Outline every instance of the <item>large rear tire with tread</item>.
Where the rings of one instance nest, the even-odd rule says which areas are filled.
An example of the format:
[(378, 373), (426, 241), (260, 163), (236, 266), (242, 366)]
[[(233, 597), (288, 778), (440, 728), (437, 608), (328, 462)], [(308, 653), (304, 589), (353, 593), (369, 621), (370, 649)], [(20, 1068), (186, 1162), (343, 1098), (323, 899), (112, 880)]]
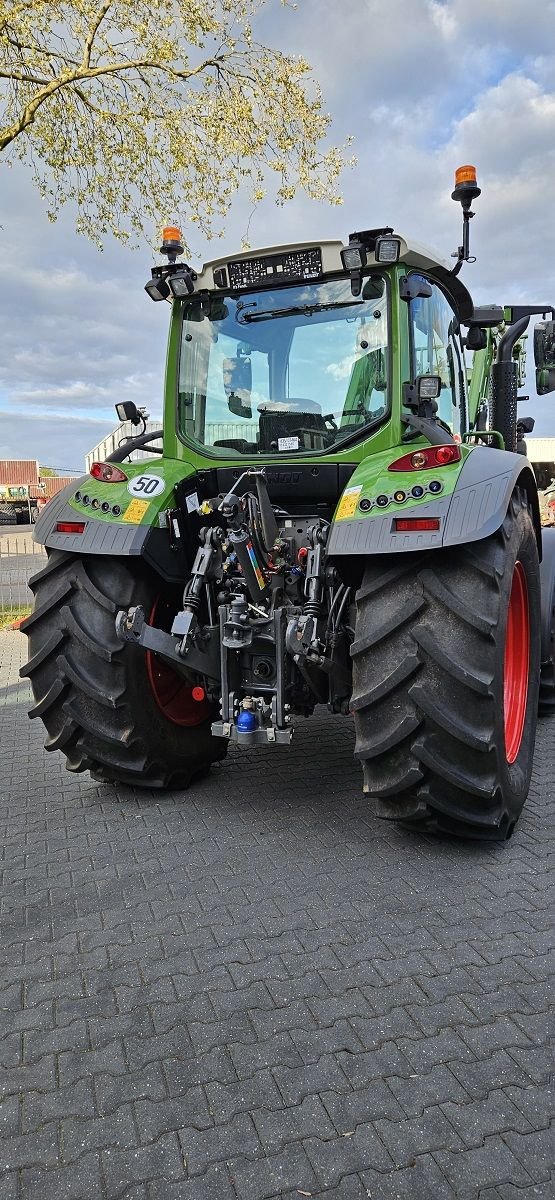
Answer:
[(545, 528), (542, 532), (542, 545), (543, 553), (540, 571), (542, 598), (541, 672), (540, 678), (539, 711), (540, 716), (555, 716), (555, 529)]
[(526, 799), (531, 775), (537, 717), (540, 664), (540, 591), (537, 541), (525, 493), (515, 491), (502, 528), (491, 537), (468, 545), (420, 554), (414, 552), (375, 560), (368, 565), (357, 598), (356, 632), (351, 651), (353, 659), (353, 708), (356, 732), (355, 756), (363, 763), (364, 791), (374, 797), (377, 814), (423, 831), (444, 832), (479, 839), (505, 840), (511, 835)]
[(159, 607), (163, 586), (140, 565), (109, 557), (79, 557), (58, 551), (51, 553), (47, 565), (29, 581), (35, 596), (35, 610), (22, 626), (29, 639), (29, 661), (21, 673), (29, 676), (36, 703), (28, 715), (42, 719), (48, 731), (46, 750), (60, 750), (66, 755), (68, 769), (77, 772), (88, 770), (97, 780), (149, 787), (186, 786), (196, 776), (205, 773), (211, 763), (225, 757), (227, 742), (211, 735), (210, 725), (217, 713), (206, 701), (180, 708), (175, 696), (184, 683), (172, 672), (159, 683), (159, 660), (120, 640), (114, 631), (117, 610), (141, 603), (149, 614)]

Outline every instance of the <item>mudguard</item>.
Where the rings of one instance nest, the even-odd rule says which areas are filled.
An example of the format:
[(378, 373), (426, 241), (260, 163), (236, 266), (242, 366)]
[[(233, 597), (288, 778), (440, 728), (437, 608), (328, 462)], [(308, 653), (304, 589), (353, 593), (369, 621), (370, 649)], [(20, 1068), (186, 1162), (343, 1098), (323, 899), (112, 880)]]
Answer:
[[(187, 567), (183, 549), (170, 546), (165, 514), (175, 503), (174, 488), (186, 472), (182, 464), (143, 460), (139, 463), (124, 464), (128, 481), (120, 484), (102, 483), (86, 475), (74, 480), (46, 505), (35, 526), (33, 539), (49, 549), (80, 555), (95, 555), (124, 557), (141, 556), (167, 581), (182, 581)], [(134, 488), (134, 481), (144, 476), (159, 479), (155, 496), (142, 499)], [(80, 533), (60, 532), (57, 526), (68, 523), (83, 523), (85, 529)], [(93, 501), (111, 505), (108, 514), (92, 506)], [(119, 508), (119, 514), (113, 511), (115, 503)]]
[[(413, 499), (409, 485), (420, 484), (425, 475), (416, 472), (400, 477), (387, 472), (387, 463), (378, 477), (374, 468), (369, 476), (370, 459), (363, 460), (354, 473), (337, 506), (328, 543), (328, 555), (335, 556), (385, 554), (447, 547), (487, 538), (500, 527), (505, 517), (512, 492), (518, 484), (528, 492), (541, 557), (541, 525), (536, 481), (530, 463), (521, 455), (481, 446), (471, 447), (463, 446), (461, 463), (434, 470), (434, 476), (442, 487), (432, 499), (428, 491), (422, 499)], [(395, 517), (435, 517), (440, 521), (437, 531), (400, 532), (396, 530)], [(396, 496), (404, 496), (400, 502)], [(376, 503), (376, 488), (379, 492)]]

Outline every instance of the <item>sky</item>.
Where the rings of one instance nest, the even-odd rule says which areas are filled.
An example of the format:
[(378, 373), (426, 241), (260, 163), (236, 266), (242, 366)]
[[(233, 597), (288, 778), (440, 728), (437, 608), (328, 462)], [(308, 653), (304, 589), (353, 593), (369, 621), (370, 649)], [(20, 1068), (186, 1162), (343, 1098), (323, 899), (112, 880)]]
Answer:
[[(268, 197), (252, 216), (247, 194), (239, 195), (230, 213), (224, 238), (208, 244), (193, 230), (190, 237), (196, 264), (238, 250), (247, 229), (252, 247), (306, 239), (346, 238), (353, 229), (390, 225), (408, 237), (431, 245), (446, 259), (460, 242), (461, 211), (450, 199), (455, 168), (462, 163), (475, 163), (482, 192), (471, 229), (475, 265), (466, 265), (461, 276), (477, 303), (555, 303), (555, 0), (395, 0), (359, 0), (355, 6), (338, 5), (335, 0), (299, 0), (296, 9), (268, 0), (256, 28), (265, 43), (307, 57), (321, 85), (333, 121), (330, 140), (337, 144), (352, 134), (357, 165), (343, 173), (341, 208), (299, 197), (280, 209)], [(116, 425), (113, 404), (127, 398), (147, 407), (154, 418), (161, 416), (164, 362), (169, 306), (151, 303), (143, 289), (155, 259), (147, 245), (134, 252), (108, 238), (102, 253), (74, 230), (74, 214), (67, 204), (53, 225), (25, 167), (0, 164), (0, 457), (38, 458), (43, 465), (82, 471), (85, 454)], [(530, 404), (520, 410), (536, 418), (535, 436), (555, 435), (555, 394), (537, 399), (529, 370)], [(160, 211), (161, 224), (176, 215)]]

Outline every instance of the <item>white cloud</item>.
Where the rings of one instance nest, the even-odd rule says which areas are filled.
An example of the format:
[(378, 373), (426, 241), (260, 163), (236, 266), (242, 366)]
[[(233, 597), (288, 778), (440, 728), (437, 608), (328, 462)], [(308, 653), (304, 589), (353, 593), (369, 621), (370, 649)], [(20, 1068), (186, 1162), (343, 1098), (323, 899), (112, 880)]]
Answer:
[[(299, 198), (281, 210), (266, 201), (251, 221), (250, 241), (262, 245), (319, 237), (347, 237), (350, 230), (390, 223), (407, 235), (432, 245), (447, 259), (460, 240), (460, 210), (450, 200), (453, 170), (460, 162), (475, 162), (482, 188), (471, 231), (476, 264), (465, 268), (462, 277), (478, 302), (555, 302), (555, 239), (551, 209), (555, 186), (555, 73), (553, 0), (374, 0), (362, 0), (355, 6), (338, 6), (334, 0), (304, 0), (293, 14), (272, 0), (262, 14), (259, 33), (269, 42), (304, 55), (313, 63), (335, 120), (334, 141), (353, 132), (359, 165), (344, 176), (344, 206), (338, 209)], [(112, 425), (112, 403), (130, 398), (160, 415), (169, 307), (150, 303), (142, 290), (153, 260), (149, 249), (133, 253), (109, 242), (103, 256), (74, 234), (69, 210), (52, 227), (24, 169), (3, 170), (0, 209), (2, 319), (0, 323), (0, 406), (10, 411), (0, 418), (0, 453), (41, 455), (43, 444), (68, 456), (68, 467)], [(237, 249), (247, 224), (251, 204), (242, 196), (230, 212), (226, 239), (208, 246), (197, 240), (197, 261)], [(529, 407), (539, 419), (535, 432), (547, 434), (554, 429), (550, 396)]]

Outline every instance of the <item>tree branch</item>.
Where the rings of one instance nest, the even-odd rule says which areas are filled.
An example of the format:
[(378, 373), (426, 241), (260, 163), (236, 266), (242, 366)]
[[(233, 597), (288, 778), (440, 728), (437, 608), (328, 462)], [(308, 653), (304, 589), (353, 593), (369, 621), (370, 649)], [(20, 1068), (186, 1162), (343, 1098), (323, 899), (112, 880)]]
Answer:
[[(6, 149), (8, 145), (32, 123), (39, 108), (57, 92), (79, 81), (115, 74), (120, 75), (129, 70), (158, 70), (175, 79), (185, 81), (198, 75), (210, 67), (219, 68), (226, 56), (222, 55), (220, 59), (208, 59), (188, 71), (177, 71), (167, 65), (151, 60), (132, 60), (87, 69), (79, 68), (73, 71), (67, 71), (51, 81), (30, 81), (40, 83), (41, 90), (28, 102), (18, 120), (0, 134), (0, 151)], [(8, 78), (19, 78), (12, 72), (2, 76)]]
[(63, 62), (74, 67), (78, 67), (78, 61), (67, 56), (58, 51), (52, 50), (39, 45), (31, 45), (20, 42), (18, 39), (8, 34), (4, 34), (7, 42), (20, 52), (27, 51), (37, 54), (49, 59), (58, 59)]
[(5, 71), (0, 70), (0, 77), (18, 82), (28, 82), (43, 87), (47, 85), (50, 81), (49, 80), (26, 74), (15, 70)]
[(85, 44), (82, 62), (83, 68), (89, 68), (90, 64), (91, 54), (95, 37), (101, 23), (112, 5), (112, 0), (105, 0), (97, 12), (90, 29)]

